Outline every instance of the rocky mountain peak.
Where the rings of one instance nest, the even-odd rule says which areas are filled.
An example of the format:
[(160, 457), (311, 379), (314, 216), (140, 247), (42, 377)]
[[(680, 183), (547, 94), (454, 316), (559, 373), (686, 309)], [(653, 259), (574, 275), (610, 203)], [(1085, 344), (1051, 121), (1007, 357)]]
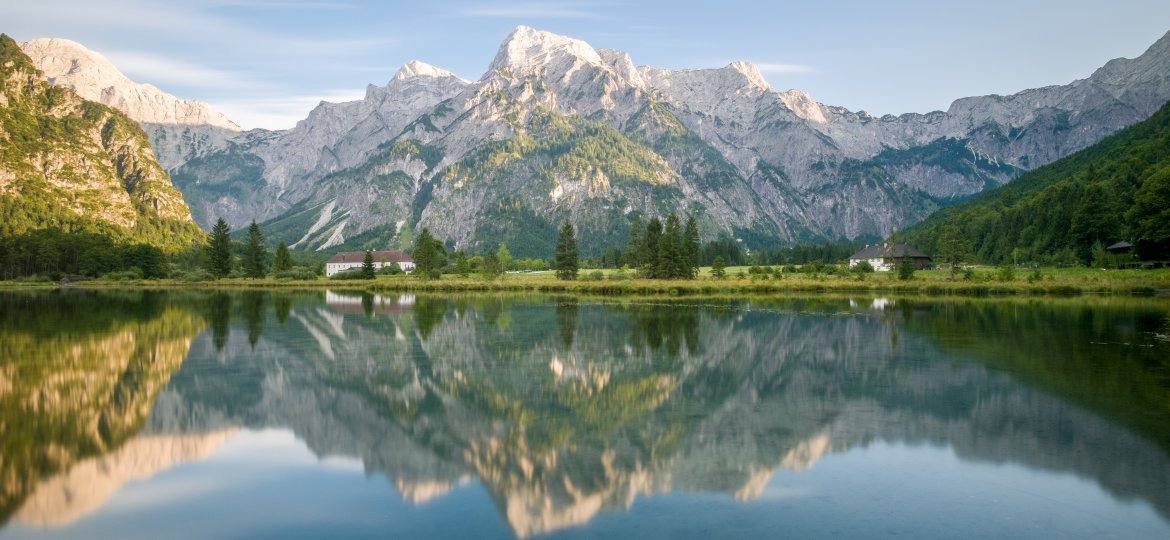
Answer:
[(771, 90), (771, 86), (762, 75), (757, 66), (748, 61), (736, 61), (729, 64), (726, 68), (738, 73), (744, 77), (746, 83), (750, 86), (765, 90)]
[(607, 49), (598, 49), (598, 53), (611, 70), (621, 78), (630, 84), (640, 89), (645, 89), (645, 83), (628, 53), (619, 50)]
[(412, 60), (399, 69), (392, 80), (405, 80), (415, 78), (459, 78), (452, 73), (420, 61)]
[(180, 125), (206, 125), (240, 132), (239, 126), (206, 103), (180, 99), (148, 84), (136, 84), (128, 78), (104, 56), (70, 40), (58, 38), (44, 38), (21, 43), (21, 48), (52, 84), (68, 87), (86, 99), (99, 102), (118, 109), (137, 122)]
[(581, 61), (596, 66), (604, 65), (602, 58), (590, 45), (583, 41), (535, 29), (523, 25), (517, 27), (502, 43), (495, 58), (489, 67), (489, 73), (503, 69), (507, 69), (518, 74), (535, 74), (566, 63), (574, 63)]

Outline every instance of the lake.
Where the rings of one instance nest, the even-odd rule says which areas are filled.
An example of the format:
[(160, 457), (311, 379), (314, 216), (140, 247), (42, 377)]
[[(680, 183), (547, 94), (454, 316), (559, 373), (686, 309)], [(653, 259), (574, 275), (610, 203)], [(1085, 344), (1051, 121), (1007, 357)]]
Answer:
[(355, 292), (59, 291), (0, 293), (0, 539), (21, 538), (652, 538), (867, 537), (1170, 538), (1170, 302), (1163, 299), (946, 300), (858, 297), (721, 300), (596, 299), (530, 296), (377, 296)]

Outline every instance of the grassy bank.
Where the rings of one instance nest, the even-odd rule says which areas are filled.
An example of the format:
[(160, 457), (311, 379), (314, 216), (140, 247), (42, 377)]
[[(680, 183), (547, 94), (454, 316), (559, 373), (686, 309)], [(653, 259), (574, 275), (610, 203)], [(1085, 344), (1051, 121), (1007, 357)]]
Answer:
[[(551, 272), (511, 274), (492, 280), (473, 277), (446, 276), (438, 280), (421, 280), (407, 276), (381, 276), (372, 280), (328, 280), (225, 279), (213, 281), (145, 280), (89, 280), (72, 284), (81, 287), (180, 288), (197, 289), (260, 289), (274, 288), (295, 289), (322, 288), (384, 292), (483, 292), (573, 294), (609, 296), (704, 296), (759, 295), (791, 293), (868, 293), (937, 296), (1030, 296), (1095, 294), (1157, 296), (1170, 296), (1170, 269), (1150, 270), (1042, 269), (1038, 279), (1031, 271), (1019, 272), (1009, 280), (995, 268), (976, 268), (965, 278), (951, 279), (947, 271), (918, 271), (911, 280), (900, 280), (891, 273), (849, 274), (820, 274), (788, 273), (750, 276), (746, 267), (728, 268), (727, 277), (720, 279), (712, 278), (709, 268), (704, 268), (697, 280), (650, 280), (629, 278), (628, 274), (613, 270), (585, 270), (576, 281), (558, 281)], [(55, 283), (3, 282), (0, 287), (53, 287)]]

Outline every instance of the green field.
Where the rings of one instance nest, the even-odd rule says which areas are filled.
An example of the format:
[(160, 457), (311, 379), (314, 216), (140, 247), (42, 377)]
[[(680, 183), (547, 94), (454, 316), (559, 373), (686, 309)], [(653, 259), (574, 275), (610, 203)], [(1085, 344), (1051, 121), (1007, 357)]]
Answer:
[[(380, 276), (372, 280), (329, 280), (226, 279), (215, 281), (146, 280), (91, 280), (72, 284), (79, 287), (175, 288), (323, 288), (374, 291), (458, 292), (463, 291), (560, 293), (615, 296), (749, 295), (756, 294), (847, 292), (895, 293), (936, 296), (1059, 295), (1104, 294), (1170, 297), (1170, 269), (1142, 270), (1112, 270), (1077, 268), (1040, 268), (1038, 274), (1032, 269), (1015, 269), (1013, 279), (1004, 280), (1001, 269), (993, 267), (972, 267), (968, 275), (952, 279), (946, 270), (918, 271), (910, 280), (899, 280), (892, 271), (861, 274), (847, 272), (810, 274), (800, 272), (750, 275), (748, 267), (728, 267), (724, 279), (712, 278), (710, 267), (704, 267), (696, 280), (653, 280), (632, 278), (632, 273), (615, 270), (582, 270), (575, 281), (557, 280), (551, 271), (508, 274), (492, 280), (473, 275), (466, 278), (449, 275), (437, 280), (421, 280), (408, 276)], [(57, 286), (53, 283), (0, 282), (0, 287)]]

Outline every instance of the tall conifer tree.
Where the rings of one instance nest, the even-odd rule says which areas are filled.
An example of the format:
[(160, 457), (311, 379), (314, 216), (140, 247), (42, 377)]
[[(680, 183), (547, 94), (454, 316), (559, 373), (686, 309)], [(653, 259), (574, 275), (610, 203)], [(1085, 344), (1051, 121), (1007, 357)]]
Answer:
[(556, 248), (554, 265), (556, 269), (556, 275), (558, 279), (567, 280), (571, 280), (576, 279), (578, 270), (578, 253), (574, 230), (572, 225), (567, 219), (561, 229)]
[(657, 263), (659, 248), (659, 244), (662, 234), (662, 224), (656, 217), (651, 219), (647, 225), (644, 237), (641, 243), (638, 256), (638, 273), (639, 277), (648, 278), (658, 278), (657, 271)]
[(289, 251), (285, 242), (281, 241), (276, 251), (273, 264), (273, 271), (277, 273), (291, 270), (292, 266), (291, 256)]
[(263, 244), (263, 236), (257, 224), (253, 220), (248, 230), (248, 242), (245, 254), (244, 269), (247, 276), (254, 279), (263, 278), (267, 272), (267, 264), (268, 254), (267, 250)]
[(686, 271), (686, 278), (691, 279), (696, 278), (698, 274), (700, 250), (700, 239), (696, 221), (693, 215), (688, 217), (683, 235), (683, 261)]
[(208, 270), (217, 279), (225, 277), (231, 273), (232, 263), (232, 257), (230, 241), (230, 230), (223, 218), (219, 218), (213, 228), (208, 240), (207, 250)]

